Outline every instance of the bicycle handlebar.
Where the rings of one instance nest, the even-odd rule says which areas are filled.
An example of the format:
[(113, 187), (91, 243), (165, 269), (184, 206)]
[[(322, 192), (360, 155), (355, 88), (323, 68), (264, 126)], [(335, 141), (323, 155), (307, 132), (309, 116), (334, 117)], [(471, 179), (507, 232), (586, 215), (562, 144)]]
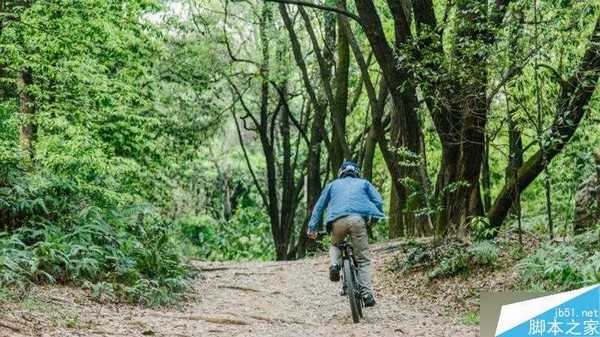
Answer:
[(323, 238), (324, 237), (329, 234), (328, 232), (324, 231), (320, 231), (316, 232), (317, 236), (313, 239), (315, 240), (318, 240)]

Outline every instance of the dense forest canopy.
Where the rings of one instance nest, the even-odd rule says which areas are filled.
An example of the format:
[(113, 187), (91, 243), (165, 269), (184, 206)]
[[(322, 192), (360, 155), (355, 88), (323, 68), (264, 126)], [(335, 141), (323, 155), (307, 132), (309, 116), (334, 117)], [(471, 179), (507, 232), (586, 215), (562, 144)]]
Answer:
[[(310, 211), (322, 186), (345, 158), (361, 162), (367, 178), (389, 188), (389, 236), (467, 236), (471, 227), (483, 226), (495, 231), (517, 207), (529, 217), (544, 214), (552, 236), (556, 222), (563, 234), (571, 230), (573, 192), (584, 177), (593, 171), (592, 154), (596, 124), (593, 119), (598, 60), (598, 35), (597, 4), (586, 2), (476, 2), (331, 1), (323, 3), (285, 1), (259, 2), (222, 1), (199, 4), (200, 17), (213, 16), (218, 28), (206, 33), (229, 65), (223, 74), (231, 90), (232, 114), (243, 146), (245, 133), (257, 137), (265, 167), (262, 176), (249, 160), (248, 166), (270, 219), (278, 258), (304, 253), (304, 230), (300, 230), (297, 244), (290, 240), (291, 233), (307, 221), (303, 209)], [(561, 173), (566, 162), (580, 176), (565, 178)], [(577, 143), (562, 151), (574, 136)], [(525, 194), (524, 206), (519, 200)]]
[[(502, 230), (533, 231), (550, 239), (592, 229), (594, 221), (577, 222), (576, 192), (591, 177), (600, 176), (600, 158), (593, 157), (600, 141), (598, 78), (600, 71), (600, 3), (595, 1), (467, 0), (192, 0), (170, 1), (140, 0), (17, 0), (0, 2), (0, 284), (25, 285), (31, 282), (89, 282), (136, 301), (159, 302), (184, 285), (190, 273), (184, 256), (212, 259), (297, 259), (316, 249), (306, 236), (307, 220), (323, 186), (334, 177), (344, 159), (360, 163), (363, 176), (384, 192), (388, 219), (370, 227), (371, 239), (433, 237), (437, 240), (493, 238)], [(583, 207), (588, 217), (597, 216), (598, 202)]]

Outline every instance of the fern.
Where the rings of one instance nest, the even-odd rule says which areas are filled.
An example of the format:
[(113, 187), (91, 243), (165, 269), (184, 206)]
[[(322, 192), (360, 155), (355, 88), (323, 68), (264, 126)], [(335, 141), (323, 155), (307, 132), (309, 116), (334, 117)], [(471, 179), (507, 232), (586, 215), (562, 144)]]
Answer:
[(569, 290), (600, 282), (600, 253), (596, 245), (598, 239), (594, 232), (589, 232), (575, 237), (572, 242), (550, 243), (544, 244), (531, 255), (523, 259), (518, 265), (522, 285), (526, 287), (545, 290)]

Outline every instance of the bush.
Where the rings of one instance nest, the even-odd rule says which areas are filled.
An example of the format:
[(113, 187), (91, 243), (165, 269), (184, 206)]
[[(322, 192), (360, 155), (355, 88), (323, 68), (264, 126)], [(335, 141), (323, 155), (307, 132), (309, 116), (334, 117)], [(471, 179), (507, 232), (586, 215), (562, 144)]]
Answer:
[(497, 233), (497, 228), (490, 227), (488, 219), (484, 217), (474, 217), (469, 221), (469, 225), (471, 236), (474, 241), (480, 241), (491, 240), (496, 237)]
[(407, 253), (405, 258), (401, 261), (397, 261), (397, 270), (401, 272), (406, 272), (417, 269), (430, 270), (427, 276), (431, 279), (456, 276), (457, 275), (466, 273), (477, 267), (494, 267), (498, 259), (498, 252), (495, 244), (491, 241), (482, 241), (469, 245), (456, 241), (449, 241), (442, 244), (436, 245), (425, 243), (409, 242)]
[(474, 244), (468, 248), (468, 253), (470, 257), (472, 262), (477, 265), (486, 266), (491, 266), (495, 265), (498, 259), (498, 252), (496, 244), (492, 241), (482, 241)]
[(447, 255), (443, 257), (439, 263), (428, 275), (430, 279), (454, 276), (465, 273), (471, 270), (475, 267), (494, 267), (498, 258), (497, 249), (493, 242), (489, 241), (481, 241), (462, 249), (453, 249), (449, 250)]
[(229, 221), (218, 221), (207, 215), (186, 217), (179, 221), (183, 235), (194, 244), (196, 256), (203, 259), (212, 260), (249, 260), (253, 259), (268, 260), (274, 258), (274, 248), (270, 230), (269, 220), (262, 210), (255, 207), (239, 208)]
[(155, 218), (151, 218), (140, 223), (115, 228), (99, 219), (90, 223), (69, 229), (48, 225), (44, 225), (37, 229), (19, 229), (12, 234), (2, 233), (0, 237), (0, 286), (10, 286), (23, 289), (33, 283), (66, 283), (91, 287), (96, 283), (111, 288), (117, 299), (149, 305), (168, 303), (186, 288), (191, 269), (185, 264), (178, 244), (173, 241), (172, 225)]
[(192, 270), (185, 262), (180, 243), (176, 241), (176, 226), (162, 219), (147, 207), (134, 207), (118, 211), (110, 197), (104, 198), (101, 189), (93, 193), (73, 180), (33, 175), (15, 180), (9, 180), (11, 186), (0, 189), (0, 214), (4, 219), (4, 232), (0, 232), (0, 286), (23, 290), (35, 283), (52, 283), (70, 284), (92, 287), (97, 284), (104, 284), (104, 288), (112, 288), (115, 299), (150, 305), (168, 303), (185, 289)]
[(422, 267), (427, 267), (434, 263), (438, 259), (435, 254), (439, 251), (430, 245), (422, 243), (418, 243), (414, 241), (408, 241), (407, 245), (406, 256), (403, 260), (396, 260), (396, 266), (395, 271), (401, 272), (403, 273), (412, 270), (418, 269)]
[(572, 242), (565, 242), (557, 243), (553, 242), (545, 243), (531, 255), (523, 259), (518, 266), (520, 273), (520, 281), (524, 287), (542, 290), (551, 290), (564, 291), (598, 283), (600, 279), (600, 240), (597, 231), (589, 231), (573, 238)]

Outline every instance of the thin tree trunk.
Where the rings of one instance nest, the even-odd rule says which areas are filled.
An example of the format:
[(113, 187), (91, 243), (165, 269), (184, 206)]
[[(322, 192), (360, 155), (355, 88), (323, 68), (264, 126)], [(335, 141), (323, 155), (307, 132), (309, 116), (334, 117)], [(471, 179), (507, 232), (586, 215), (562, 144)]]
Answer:
[[(506, 183), (515, 178), (518, 170), (523, 165), (523, 149), (521, 133), (508, 107), (508, 97), (507, 100), (507, 120), (509, 140), (509, 160), (506, 168), (505, 179), (505, 183)], [(511, 213), (518, 215), (520, 207), (518, 195), (515, 195), (515, 203), (511, 207)]]
[(290, 38), (293, 53), (296, 64), (300, 70), (305, 88), (311, 101), (314, 113), (310, 130), (310, 137), (308, 147), (308, 156), (306, 186), (306, 218), (300, 231), (296, 253), (296, 257), (301, 258), (305, 256), (307, 241), (308, 239), (306, 235), (308, 219), (317, 200), (321, 191), (321, 145), (323, 140), (326, 111), (327, 106), (318, 96), (313, 86), (301, 51), (302, 48), (286, 8), (284, 4), (279, 4), (279, 9)]
[(279, 90), (280, 98), (283, 103), (281, 106), (281, 112), (279, 115), (279, 130), (281, 135), (283, 160), (282, 167), (282, 178), (281, 209), (281, 218), (280, 222), (281, 230), (280, 239), (285, 249), (287, 258), (291, 237), (294, 228), (295, 202), (294, 170), (291, 162), (292, 158), (290, 123), (290, 112), (287, 103), (287, 83), (283, 82)]
[(20, 131), (20, 139), (21, 149), (28, 161), (34, 160), (34, 145), (37, 129), (34, 119), (34, 111), (33, 101), (30, 96), (28, 87), (33, 83), (32, 75), (30, 71), (26, 70), (23, 70), (18, 81), (19, 97), (19, 103), (20, 105), (19, 110), (24, 121)]
[[(518, 124), (513, 115), (510, 104), (510, 98), (507, 93), (505, 96), (507, 126), (508, 130), (509, 154), (508, 163), (505, 172), (505, 183), (511, 179), (515, 178), (518, 170), (523, 164), (523, 146), (521, 134)], [(509, 29), (510, 33), (510, 44), (514, 46), (519, 46), (519, 40), (523, 34), (523, 28), (524, 15), (522, 10), (518, 10), (513, 14), (518, 24), (512, 24)], [(519, 193), (517, 192), (515, 196), (515, 200), (511, 208), (511, 213), (517, 217), (520, 243), (522, 241), (521, 226), (521, 209)], [(522, 51), (521, 48), (511, 48), (508, 52), (508, 57), (516, 60)], [(504, 91), (507, 92), (505, 84)], [(485, 212), (489, 211), (488, 207)]]
[(362, 164), (361, 162), (362, 172), (363, 178), (371, 182), (373, 178), (373, 162), (377, 143), (375, 136), (375, 131), (373, 127), (371, 127), (366, 137), (364, 154)]
[(261, 43), (261, 51), (262, 61), (260, 69), (261, 78), (260, 93), (260, 128), (258, 129), (259, 137), (265, 159), (267, 182), (268, 212), (271, 224), (271, 230), (275, 245), (276, 255), (277, 260), (283, 260), (287, 258), (287, 243), (282, 239), (281, 223), (279, 201), (277, 190), (277, 177), (275, 152), (275, 141), (269, 136), (270, 131), (274, 126), (269, 127), (269, 94), (270, 50), (270, 40), (267, 33), (268, 28), (271, 22), (272, 13), (269, 4), (264, 4), (262, 10), (259, 27), (259, 32)]
[(485, 141), (483, 157), (481, 173), (481, 183), (483, 195), (483, 208), (486, 212), (491, 206), (491, 176), (489, 158), (490, 154), (489, 150), (490, 146), (489, 141), (489, 137), (485, 134)]
[[(549, 233), (549, 237), (552, 241), (554, 234), (552, 213), (551, 190), (551, 186), (548, 165), (548, 159), (546, 151), (546, 146), (543, 141), (544, 133), (544, 127), (541, 103), (541, 96), (538, 69), (538, 59), (536, 56), (534, 63), (534, 70), (535, 92), (536, 105), (537, 123), (536, 129), (538, 134), (538, 141), (542, 157), (544, 169), (544, 183), (546, 203), (546, 210)], [(539, 48), (538, 38), (539, 34), (537, 20), (538, 22), (537, 0), (533, 0), (534, 16), (534, 21), (535, 23), (534, 30), (535, 48)]]

